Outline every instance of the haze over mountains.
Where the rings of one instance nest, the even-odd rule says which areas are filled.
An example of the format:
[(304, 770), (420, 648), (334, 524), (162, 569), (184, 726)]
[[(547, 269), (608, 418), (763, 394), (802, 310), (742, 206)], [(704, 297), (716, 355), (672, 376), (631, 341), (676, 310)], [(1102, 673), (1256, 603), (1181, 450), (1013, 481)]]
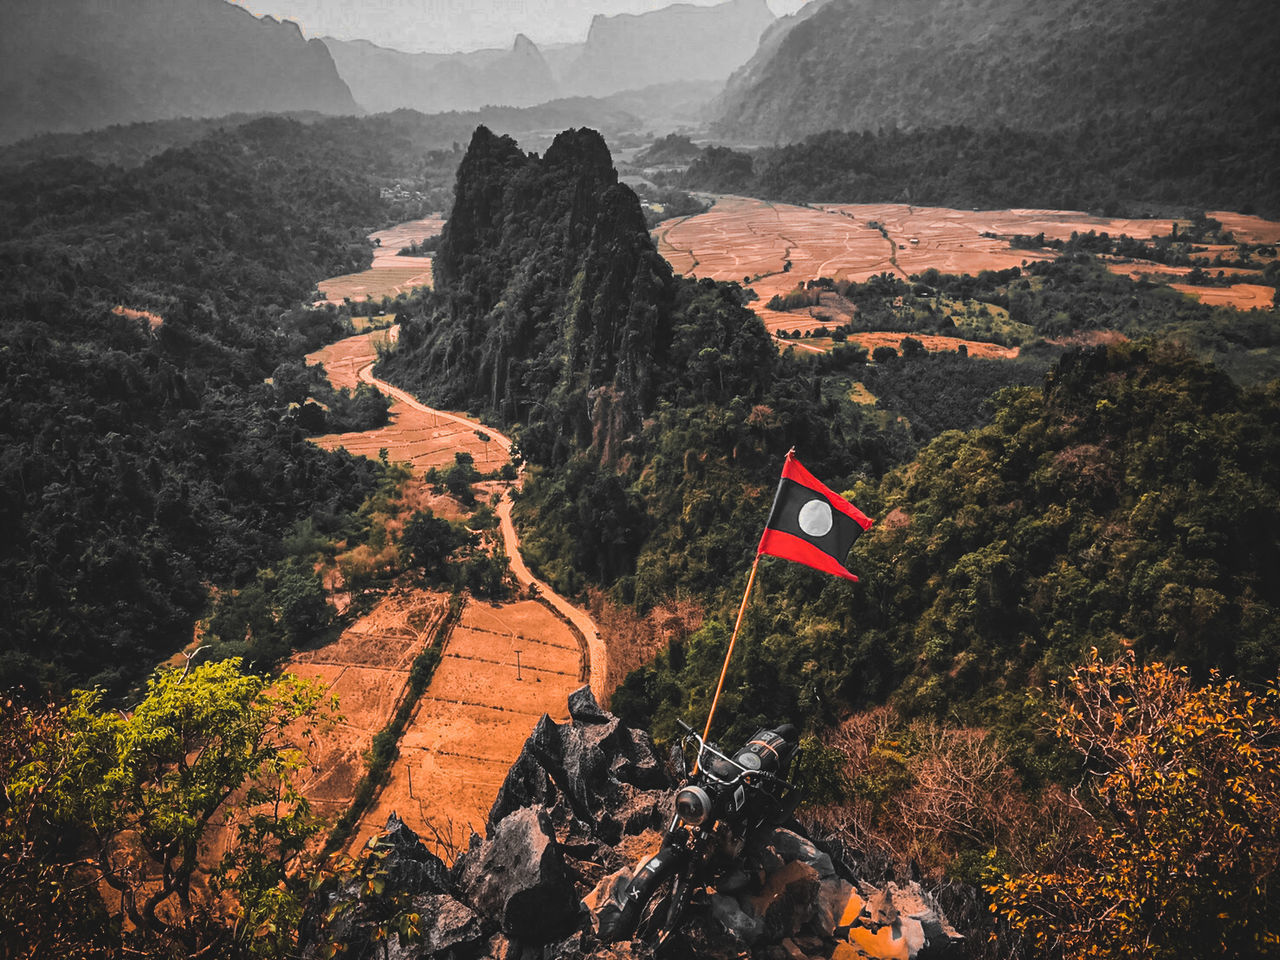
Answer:
[(1280, 60), (1275, 55), (1274, 6), (1257, 0), (1227, 5), (1179, 0), (1134, 0), (1123, 4), (1092, 0), (1036, 5), (1023, 0), (910, 0), (892, 3), (869, 0), (828, 0), (808, 5), (799, 16), (780, 21), (751, 60), (731, 80), (716, 107), (719, 130), (725, 135), (783, 143), (828, 129), (869, 129), (960, 124), (1052, 130), (1094, 121), (1241, 124), (1274, 131), (1280, 112), (1274, 93), (1280, 83)]
[[(296, 20), (308, 36), (327, 36), (342, 40), (367, 40), (375, 44), (408, 52), (446, 53), (491, 48), (507, 49), (517, 34), (524, 33), (540, 46), (582, 43), (595, 15), (646, 14), (666, 7), (671, 0), (469, 0), (380, 0), (375, 4), (354, 3), (349, 0), (242, 0), (242, 5), (256, 14)], [(795, 12), (806, 0), (769, 0), (770, 9), (779, 16)], [(700, 6), (714, 5), (721, 0), (684, 0)]]
[(329, 114), (356, 114), (360, 111), (322, 42), (305, 40), (296, 24), (256, 17), (221, 0), (143, 0), (106, 4), (93, 0), (8, 0), (0, 36), (0, 141), (9, 142), (42, 132), (73, 132), (120, 123), (181, 117), (211, 117), (237, 112), (316, 111)]

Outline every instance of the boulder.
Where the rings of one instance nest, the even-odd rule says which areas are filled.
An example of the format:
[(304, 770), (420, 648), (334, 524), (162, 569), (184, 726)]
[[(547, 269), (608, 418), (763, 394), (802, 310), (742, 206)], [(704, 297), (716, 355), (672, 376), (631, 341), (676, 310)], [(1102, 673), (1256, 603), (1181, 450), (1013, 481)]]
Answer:
[(765, 932), (765, 921), (751, 912), (744, 910), (738, 900), (730, 895), (716, 893), (710, 899), (710, 915), (716, 921), (734, 938), (749, 946), (755, 944)]
[(474, 947), (486, 939), (484, 926), (475, 912), (452, 896), (438, 894), (415, 897), (412, 902), (413, 908), (421, 917), (420, 926), (423, 938), (412, 942), (416, 957), (427, 956)]
[(461, 895), (476, 911), (497, 921), (507, 936), (524, 942), (546, 944), (564, 937), (578, 923), (580, 902), (575, 886), (567, 875), (549, 818), (545, 811), (526, 806), (510, 814), (498, 824), (489, 840), (472, 844), (455, 869)]

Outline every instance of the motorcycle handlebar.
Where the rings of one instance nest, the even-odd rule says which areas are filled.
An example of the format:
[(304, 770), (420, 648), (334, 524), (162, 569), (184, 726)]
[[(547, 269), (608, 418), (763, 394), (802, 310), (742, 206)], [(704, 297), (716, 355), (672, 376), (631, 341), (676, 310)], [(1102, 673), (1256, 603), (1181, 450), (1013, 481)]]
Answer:
[(788, 781), (777, 775), (763, 770), (748, 770), (742, 767), (732, 759), (710, 745), (700, 734), (681, 719), (676, 717), (676, 724), (688, 735), (697, 740), (699, 748), (697, 766), (701, 768), (701, 758), (703, 751), (711, 752), (717, 757), (730, 763), (741, 771), (735, 781), (742, 778), (748, 782), (758, 782), (762, 781), (771, 782), (784, 790), (796, 790), (795, 786)]

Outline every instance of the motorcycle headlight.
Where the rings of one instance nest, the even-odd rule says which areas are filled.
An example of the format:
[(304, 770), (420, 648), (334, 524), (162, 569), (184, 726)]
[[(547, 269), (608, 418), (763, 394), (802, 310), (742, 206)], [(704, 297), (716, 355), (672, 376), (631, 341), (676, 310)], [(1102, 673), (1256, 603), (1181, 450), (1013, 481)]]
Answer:
[(712, 804), (708, 795), (701, 787), (693, 786), (686, 786), (677, 792), (675, 799), (675, 807), (677, 815), (686, 825), (697, 826), (702, 825), (710, 819)]

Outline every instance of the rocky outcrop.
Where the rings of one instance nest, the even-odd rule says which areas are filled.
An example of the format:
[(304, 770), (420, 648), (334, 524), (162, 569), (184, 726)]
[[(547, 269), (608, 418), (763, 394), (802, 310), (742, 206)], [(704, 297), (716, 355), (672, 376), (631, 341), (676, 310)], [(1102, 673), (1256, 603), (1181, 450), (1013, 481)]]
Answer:
[[(625, 726), (598, 705), (587, 686), (570, 696), (570, 721), (559, 725), (544, 715), (508, 773), (489, 814), (483, 838), (477, 834), (449, 872), (394, 815), (355, 879), (322, 895), (313, 906), (303, 937), (306, 957), (319, 957), (325, 943), (345, 942), (348, 957), (523, 960), (613, 960), (653, 957), (643, 944), (600, 944), (597, 917), (644, 856), (657, 850), (672, 813), (673, 780), (646, 733)], [(960, 941), (934, 900), (915, 883), (873, 883), (858, 877), (795, 822), (754, 837), (714, 887), (690, 905), (677, 953), (709, 958), (750, 956), (775, 960), (878, 958), (929, 960), (956, 954)], [(403, 917), (417, 915), (417, 936), (406, 935)]]
[[(619, 182), (607, 145), (597, 132), (586, 129), (562, 131), (541, 158), (523, 153), (513, 140), (479, 127), (459, 168), (453, 210), (435, 259), (436, 294), (430, 315), (402, 324), (398, 351), (379, 368), (379, 374), (408, 389), (420, 391), (436, 404), (488, 408), (506, 423), (528, 418), (533, 411), (550, 419), (544, 428), (525, 431), (522, 441), (526, 454), (539, 463), (556, 458), (542, 450), (590, 446), (594, 434), (613, 449), (618, 435), (632, 434), (656, 400), (660, 369), (671, 354), (675, 287), (670, 266), (656, 253), (635, 194)], [(613, 401), (597, 410), (591, 392), (606, 386)]]

